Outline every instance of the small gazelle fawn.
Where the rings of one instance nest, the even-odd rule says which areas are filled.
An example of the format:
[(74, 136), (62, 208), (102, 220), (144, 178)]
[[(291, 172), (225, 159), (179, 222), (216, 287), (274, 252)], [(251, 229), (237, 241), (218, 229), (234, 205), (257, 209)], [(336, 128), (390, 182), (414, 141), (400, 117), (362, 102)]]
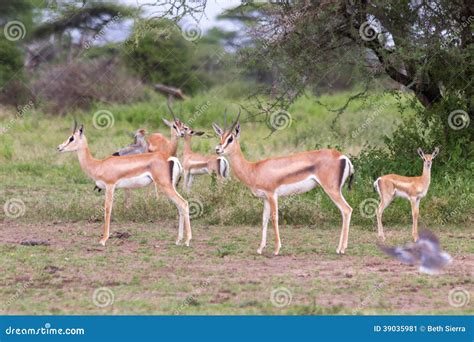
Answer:
[(407, 177), (394, 174), (390, 174), (379, 177), (373, 184), (380, 197), (380, 203), (376, 211), (378, 231), (378, 235), (380, 239), (385, 240), (382, 222), (382, 215), (384, 210), (392, 201), (396, 197), (402, 197), (407, 199), (411, 202), (412, 217), (413, 221), (412, 228), (412, 234), (414, 241), (418, 241), (418, 231), (417, 227), (418, 221), (420, 200), (427, 195), (431, 178), (431, 168), (433, 159), (437, 156), (440, 148), (436, 147), (432, 154), (425, 154), (420, 147), (417, 151), (423, 162), (423, 172), (421, 176), (413, 177)]
[(95, 181), (97, 187), (105, 190), (105, 217), (103, 237), (100, 242), (104, 247), (109, 237), (110, 229), (110, 221), (115, 188), (138, 188), (147, 186), (153, 182), (156, 190), (161, 189), (171, 201), (175, 203), (179, 213), (179, 226), (176, 244), (180, 243), (183, 238), (183, 230), (187, 231), (185, 243), (188, 247), (192, 237), (188, 203), (176, 192), (175, 185), (182, 168), (179, 161), (176, 157), (170, 157), (160, 153), (144, 153), (125, 156), (111, 156), (101, 160), (93, 157), (89, 150), (87, 140), (84, 134), (82, 124), (78, 131), (76, 123), (71, 136), (56, 148), (60, 152), (77, 152), (80, 165), (84, 172)]
[(193, 136), (200, 136), (204, 134), (204, 132), (196, 131), (185, 125), (184, 139), (183, 160), (184, 180), (183, 189), (187, 192), (189, 192), (192, 184), (193, 178), (196, 175), (210, 174), (208, 175), (215, 174), (221, 178), (228, 178), (230, 169), (228, 161), (223, 157), (219, 157), (215, 155), (209, 156), (203, 155), (192, 151), (191, 146), (191, 141)]
[(314, 150), (281, 157), (270, 158), (255, 162), (250, 162), (246, 160), (241, 150), (239, 141), (240, 135), (239, 114), (229, 129), (221, 129), (217, 124), (213, 123), (214, 130), (220, 137), (220, 142), (216, 147), (216, 154), (221, 155), (227, 155), (231, 165), (233, 174), (252, 191), (254, 195), (263, 199), (264, 203), (262, 230), (262, 240), (257, 252), (261, 254), (266, 244), (268, 220), (272, 220), (275, 236), (275, 245), (274, 254), (278, 256), (281, 246), (278, 222), (278, 197), (305, 193), (320, 185), (326, 193), (341, 211), (343, 222), (337, 253), (344, 253), (348, 245), (348, 234), (352, 209), (342, 195), (342, 187), (348, 177), (350, 186), (354, 169), (348, 157), (333, 149)]

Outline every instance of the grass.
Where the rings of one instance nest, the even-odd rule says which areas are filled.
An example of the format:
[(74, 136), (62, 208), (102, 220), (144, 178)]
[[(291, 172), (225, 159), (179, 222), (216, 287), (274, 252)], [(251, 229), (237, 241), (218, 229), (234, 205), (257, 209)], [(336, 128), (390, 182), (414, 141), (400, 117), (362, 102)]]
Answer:
[[(348, 254), (342, 257), (335, 254), (340, 226), (340, 212), (320, 189), (300, 196), (280, 199), (280, 221), (284, 247), (282, 257), (272, 258), (270, 244), (264, 257), (255, 254), (259, 239), (262, 210), (261, 200), (252, 197), (248, 189), (234, 179), (224, 183), (212, 181), (209, 177), (198, 177), (188, 198), (200, 211), (192, 223), (195, 238), (192, 248), (174, 247), (176, 208), (161, 194), (157, 200), (152, 189), (133, 190), (131, 210), (124, 207), (122, 191), (118, 191), (113, 211), (112, 232), (129, 232), (132, 237), (111, 239), (106, 249), (97, 245), (102, 224), (103, 195), (92, 191), (94, 186), (80, 168), (75, 154), (57, 154), (55, 148), (70, 135), (72, 115), (64, 118), (33, 111), (15, 119), (11, 110), (2, 109), (0, 113), (0, 126), (9, 128), (0, 137), (0, 205), (19, 199), (21, 215), (17, 218), (7, 217), (4, 210), (0, 210), (0, 282), (0, 302), (9, 304), (4, 308), (7, 314), (352, 314), (395, 314), (399, 313), (452, 314), (472, 313), (472, 306), (456, 308), (447, 304), (447, 294), (454, 287), (472, 288), (473, 247), (472, 242), (473, 201), (471, 180), (456, 174), (434, 176), (427, 197), (421, 202), (420, 225), (437, 231), (449, 252), (455, 255), (456, 264), (439, 277), (428, 277), (383, 257), (375, 246), (374, 218), (363, 216), (361, 207), (367, 199), (378, 199), (372, 188), (372, 180), (356, 174), (354, 190), (343, 194), (354, 209)], [(271, 135), (266, 122), (249, 122), (245, 114), (242, 120), (242, 147), (248, 159), (253, 160), (326, 146), (335, 146), (354, 159), (368, 141), (373, 146), (382, 146), (384, 135), (390, 135), (402, 117), (393, 98), (387, 94), (374, 94), (368, 98), (352, 102), (333, 127), (335, 115), (309, 97), (300, 98), (290, 109), (291, 125)], [(164, 98), (152, 95), (147, 102), (116, 106), (99, 105), (88, 113), (73, 113), (84, 124), (92, 154), (98, 158), (107, 157), (119, 147), (131, 143), (127, 133), (140, 127), (169, 135), (160, 118), (168, 116)], [(211, 131), (211, 122), (222, 122), (222, 114), (227, 106), (232, 113), (237, 112), (236, 99), (227, 101), (223, 96), (230, 89), (212, 89), (175, 107), (175, 111), (195, 128)], [(391, 244), (409, 241), (411, 220), (409, 202), (399, 199), (385, 211), (384, 221)], [(110, 289), (115, 297), (114, 304), (103, 308), (93, 305), (93, 291), (102, 287)], [(94, 128), (93, 113), (100, 108), (110, 111), (114, 117), (114, 125), (106, 129)], [(287, 288), (292, 294), (292, 304), (279, 308), (269, 300), (272, 290)], [(210, 154), (217, 142), (214, 137), (193, 140), (193, 149)], [(345, 103), (349, 93), (323, 96), (320, 101), (336, 108)], [(18, 243), (26, 239), (50, 240), (50, 246), (23, 246)]]
[[(357, 226), (352, 227), (347, 255), (341, 256), (334, 254), (340, 227), (288, 226), (282, 227), (283, 248), (281, 256), (273, 258), (271, 242), (262, 256), (256, 255), (260, 231), (256, 226), (209, 226), (194, 222), (194, 239), (190, 248), (173, 244), (176, 233), (175, 221), (161, 221), (153, 223), (112, 224), (112, 232), (130, 232), (130, 238), (111, 238), (105, 248), (98, 245), (101, 223), (14, 224), (1, 224), (0, 262), (5, 268), (2, 274), (3, 285), (0, 289), (0, 302), (9, 304), (3, 308), (6, 314), (284, 314), (296, 315), (333, 314), (473, 314), (472, 306), (457, 308), (449, 305), (448, 296), (450, 290), (457, 287), (472, 289), (473, 235), (453, 227), (435, 228), (443, 237), (443, 247), (455, 257), (455, 264), (437, 278), (418, 273), (415, 267), (402, 265), (381, 255), (375, 244), (376, 233)], [(409, 226), (387, 227), (387, 238), (391, 244), (400, 244), (410, 240)], [(114, 303), (101, 308), (93, 303), (94, 293), (97, 289), (114, 295)], [(22, 237), (50, 240), (51, 246), (22, 246), (15, 242)], [(282, 306), (275, 305), (271, 300), (272, 292), (279, 294)], [(291, 302), (284, 306), (285, 300), (291, 296)], [(13, 235), (7, 232), (12, 228), (16, 229)]]

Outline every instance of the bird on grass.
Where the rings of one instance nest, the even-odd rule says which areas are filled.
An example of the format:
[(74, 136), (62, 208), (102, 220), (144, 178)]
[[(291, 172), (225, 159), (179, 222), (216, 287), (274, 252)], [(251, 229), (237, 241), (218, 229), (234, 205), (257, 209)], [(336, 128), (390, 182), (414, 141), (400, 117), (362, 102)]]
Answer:
[(448, 253), (442, 251), (438, 239), (433, 232), (425, 229), (419, 232), (419, 238), (415, 243), (411, 243), (401, 247), (390, 247), (379, 244), (379, 248), (386, 254), (396, 259), (405, 264), (419, 266), (419, 272), (430, 274), (436, 274), (443, 268), (450, 264), (453, 259)]

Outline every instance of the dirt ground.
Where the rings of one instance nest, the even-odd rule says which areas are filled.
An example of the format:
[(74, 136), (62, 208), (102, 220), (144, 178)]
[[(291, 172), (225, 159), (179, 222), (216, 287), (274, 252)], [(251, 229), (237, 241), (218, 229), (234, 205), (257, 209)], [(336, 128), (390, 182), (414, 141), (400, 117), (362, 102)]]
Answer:
[[(335, 254), (339, 233), (339, 227), (325, 228), (290, 226), (281, 228), (283, 246), (281, 256), (272, 256), (273, 245), (270, 233), (268, 247), (261, 256), (256, 253), (260, 237), (259, 227), (232, 227), (193, 225), (192, 247), (174, 246), (177, 230), (174, 222), (154, 223), (112, 223), (112, 237), (105, 248), (98, 244), (102, 228), (100, 223), (67, 223), (57, 222), (46, 224), (3, 222), (0, 226), (0, 304), (4, 314), (308, 314), (466, 314), (474, 312), (471, 298), (474, 266), (473, 233), (444, 227), (431, 229), (439, 235), (442, 245), (454, 258), (453, 264), (437, 276), (421, 275), (415, 267), (403, 265), (383, 255), (376, 246), (376, 233), (360, 227), (351, 227), (349, 247), (343, 256)], [(386, 228), (387, 244), (403, 244), (410, 240), (410, 231), (408, 227)], [(26, 240), (40, 245), (22, 245)]]

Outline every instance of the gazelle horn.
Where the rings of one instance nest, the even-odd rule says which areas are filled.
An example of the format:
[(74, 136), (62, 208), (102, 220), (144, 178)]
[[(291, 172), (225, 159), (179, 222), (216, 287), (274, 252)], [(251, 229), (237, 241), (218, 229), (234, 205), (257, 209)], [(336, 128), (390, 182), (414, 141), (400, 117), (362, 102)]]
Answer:
[(172, 110), (170, 103), (170, 98), (168, 98), (167, 105), (169, 110), (173, 117), (173, 118), (175, 121), (178, 120), (175, 115), (173, 111)]
[(239, 108), (239, 112), (237, 117), (235, 121), (232, 124), (231, 129), (230, 127), (229, 132), (232, 132), (235, 127), (237, 124), (239, 120), (241, 113), (241, 108)]

